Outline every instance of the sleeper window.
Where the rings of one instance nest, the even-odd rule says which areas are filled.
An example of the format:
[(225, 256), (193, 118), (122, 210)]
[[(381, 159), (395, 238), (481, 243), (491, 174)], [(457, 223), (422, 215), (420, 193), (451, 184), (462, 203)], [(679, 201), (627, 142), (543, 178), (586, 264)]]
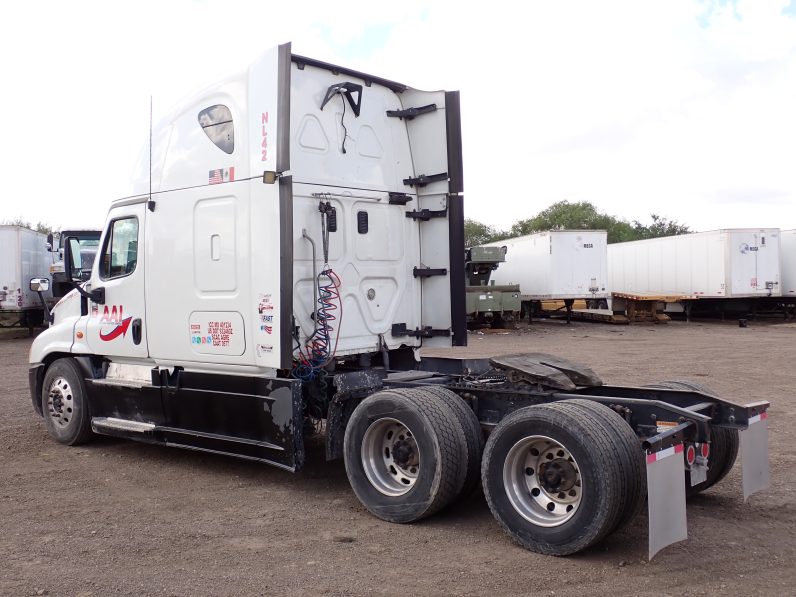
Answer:
[(227, 106), (221, 105), (214, 105), (201, 111), (198, 116), (198, 121), (201, 126), (208, 137), (215, 145), (228, 154), (232, 154), (234, 147), (234, 130), (231, 112)]
[(101, 268), (101, 278), (110, 279), (124, 276), (132, 273), (135, 269), (137, 262), (138, 228), (138, 221), (136, 217), (119, 219), (112, 222), (108, 238), (105, 243)]

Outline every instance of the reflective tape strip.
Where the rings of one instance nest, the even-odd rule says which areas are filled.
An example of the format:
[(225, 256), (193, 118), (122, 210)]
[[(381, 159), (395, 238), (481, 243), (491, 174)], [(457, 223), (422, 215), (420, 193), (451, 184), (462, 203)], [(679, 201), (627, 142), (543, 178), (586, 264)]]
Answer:
[(761, 414), (751, 417), (748, 420), (748, 424), (750, 425), (760, 421), (765, 420), (768, 418), (767, 412), (762, 412)]
[(648, 464), (655, 462), (667, 457), (680, 453), (682, 453), (684, 448), (682, 443), (671, 447), (652, 454), (648, 454), (646, 458)]

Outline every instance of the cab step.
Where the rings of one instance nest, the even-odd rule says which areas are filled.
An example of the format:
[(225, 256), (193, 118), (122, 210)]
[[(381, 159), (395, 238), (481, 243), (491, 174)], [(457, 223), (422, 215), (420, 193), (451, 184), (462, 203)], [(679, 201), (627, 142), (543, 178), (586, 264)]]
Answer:
[(119, 431), (141, 433), (151, 432), (156, 428), (155, 424), (117, 418), (107, 417), (93, 417), (91, 421), (92, 429), (97, 433), (103, 433), (103, 431)]

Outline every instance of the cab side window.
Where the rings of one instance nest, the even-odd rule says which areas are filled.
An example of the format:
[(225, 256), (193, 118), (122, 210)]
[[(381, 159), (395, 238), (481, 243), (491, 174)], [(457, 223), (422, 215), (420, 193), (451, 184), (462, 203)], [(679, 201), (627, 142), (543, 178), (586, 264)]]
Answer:
[(102, 261), (100, 265), (100, 275), (102, 279), (113, 279), (131, 274), (135, 269), (137, 262), (138, 228), (138, 220), (134, 217), (115, 219), (111, 224), (108, 236), (105, 242)]
[(227, 106), (223, 105), (214, 105), (201, 111), (198, 116), (198, 122), (206, 134), (213, 143), (227, 154), (232, 154), (234, 149), (234, 130), (231, 112)]

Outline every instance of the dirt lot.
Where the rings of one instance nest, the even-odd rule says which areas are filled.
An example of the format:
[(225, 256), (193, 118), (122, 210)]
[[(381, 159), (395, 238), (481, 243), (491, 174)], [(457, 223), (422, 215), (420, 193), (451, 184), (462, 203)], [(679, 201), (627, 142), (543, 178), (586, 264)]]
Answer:
[(298, 475), (243, 461), (104, 438), (74, 449), (51, 442), (28, 397), (26, 360), (30, 341), (23, 332), (0, 337), (0, 595), (181, 595), (382, 594), (697, 595), (792, 595), (796, 581), (796, 514), (795, 503), (796, 458), (794, 386), (796, 359), (796, 324), (751, 323), (749, 329), (719, 322), (616, 327), (600, 324), (547, 322), (507, 335), (470, 335), (469, 355), (478, 356), (520, 351), (546, 351), (586, 363), (610, 383), (645, 383), (663, 379), (692, 378), (740, 401), (770, 399), (772, 488), (742, 503), (738, 466), (723, 483), (689, 502), (689, 540), (664, 549), (650, 564), (646, 562), (646, 515), (588, 552), (569, 558), (546, 557), (522, 550), (500, 531), (480, 493), (423, 523), (401, 526), (381, 522), (368, 514), (349, 489), (342, 462), (324, 463), (321, 440), (311, 443), (308, 466)]

